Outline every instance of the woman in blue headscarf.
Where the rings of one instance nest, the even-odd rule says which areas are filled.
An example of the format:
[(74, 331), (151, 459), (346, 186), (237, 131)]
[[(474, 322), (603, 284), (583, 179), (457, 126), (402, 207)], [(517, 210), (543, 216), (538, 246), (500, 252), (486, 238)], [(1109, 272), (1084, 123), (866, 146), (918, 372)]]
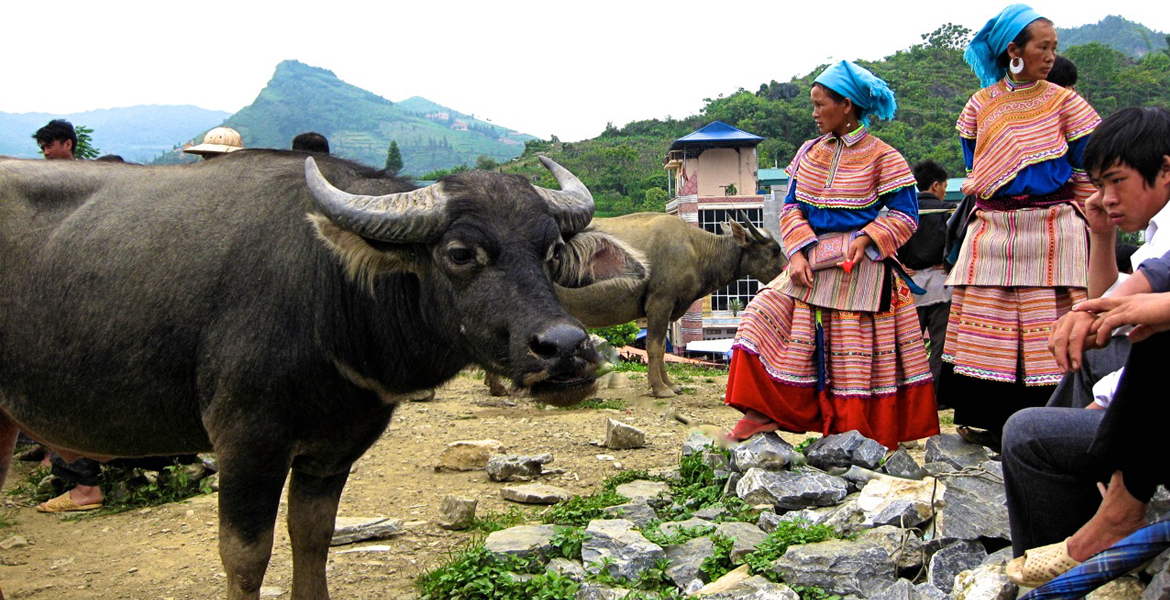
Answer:
[(765, 288), (748, 305), (736, 337), (725, 402), (745, 413), (729, 436), (741, 440), (766, 431), (839, 433), (854, 430), (893, 449), (899, 442), (923, 438), (938, 433), (938, 421), (929, 368), (908, 284), (893, 275), (888, 260), (917, 228), (918, 208), (914, 177), (902, 155), (867, 131), (869, 118), (892, 119), (896, 106), (894, 95), (885, 82), (851, 61), (842, 61), (827, 68), (816, 79), (810, 92), (814, 120), (823, 135), (803, 144), (787, 170), (791, 178), (781, 218), (781, 234), (790, 262), (785, 272)]
[(954, 291), (943, 356), (944, 364), (939, 387), (942, 402), (955, 408), (955, 420), (964, 438), (997, 447), (1004, 423), (1016, 410), (1045, 404), (1063, 374), (1046, 347), (1051, 325), (1077, 302), (1086, 298), (1089, 236), (1079, 207), (1094, 190), (1080, 162), (1083, 149), (1100, 118), (1079, 95), (1045, 80), (1054, 63), (1058, 37), (1052, 23), (1024, 4), (1005, 7), (974, 36), (964, 56), (985, 87), (971, 97), (956, 123), (968, 172), (962, 192), (975, 198), (976, 207), (965, 227), (966, 235), (947, 281)]

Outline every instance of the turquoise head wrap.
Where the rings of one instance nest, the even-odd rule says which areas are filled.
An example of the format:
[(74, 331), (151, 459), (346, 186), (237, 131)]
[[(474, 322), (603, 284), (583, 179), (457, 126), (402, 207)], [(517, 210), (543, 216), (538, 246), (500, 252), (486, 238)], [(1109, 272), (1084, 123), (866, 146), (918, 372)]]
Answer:
[(843, 60), (826, 68), (814, 81), (849, 99), (866, 112), (860, 122), (868, 127), (870, 116), (885, 120), (893, 119), (897, 106), (894, 94), (885, 81), (875, 76), (868, 70), (850, 61)]
[(1006, 76), (1006, 69), (997, 65), (997, 58), (1007, 50), (1008, 45), (1032, 22), (1044, 17), (1025, 4), (1015, 4), (1006, 7), (995, 17), (988, 21), (985, 25), (973, 38), (964, 53), (964, 58), (979, 78), (982, 86), (986, 87), (994, 84)]

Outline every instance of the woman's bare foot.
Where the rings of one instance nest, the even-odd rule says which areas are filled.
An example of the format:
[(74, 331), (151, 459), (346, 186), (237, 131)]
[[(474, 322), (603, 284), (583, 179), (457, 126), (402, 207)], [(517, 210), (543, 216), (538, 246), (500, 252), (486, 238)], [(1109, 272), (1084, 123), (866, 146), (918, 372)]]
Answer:
[(1131, 495), (1124, 485), (1121, 471), (1117, 471), (1113, 475), (1105, 491), (1102, 503), (1094, 516), (1071, 537), (1067, 540), (1067, 552), (1072, 559), (1082, 562), (1099, 552), (1108, 548), (1146, 525), (1146, 503), (1140, 501)]

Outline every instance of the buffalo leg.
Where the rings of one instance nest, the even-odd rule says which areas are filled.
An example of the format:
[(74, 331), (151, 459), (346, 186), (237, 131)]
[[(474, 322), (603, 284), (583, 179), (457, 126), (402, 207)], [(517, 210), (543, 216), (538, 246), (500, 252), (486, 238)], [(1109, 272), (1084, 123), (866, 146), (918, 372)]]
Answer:
[(647, 314), (647, 334), (646, 341), (648, 368), (648, 378), (650, 382), (653, 396), (661, 398), (671, 397), (682, 391), (670, 380), (665, 367), (665, 342), (669, 318), (668, 314), (653, 314), (648, 309)]
[(220, 472), (219, 513), (219, 551), (227, 575), (229, 600), (257, 600), (271, 554), (274, 530), (281, 493), (291, 460), (289, 452), (240, 444), (242, 450), (226, 451), (218, 446)]
[(507, 387), (506, 387), (499, 376), (493, 373), (485, 371), (485, 380), (484, 382), (489, 388), (490, 395), (498, 397), (511, 395)]
[[(19, 431), (15, 421), (10, 418), (7, 414), (0, 410), (0, 488), (4, 484), (10, 465)], [(0, 594), (0, 600), (2, 600), (2, 594)]]
[(318, 476), (294, 469), (290, 480), (288, 523), (293, 554), (293, 569), (292, 600), (327, 600), (329, 596), (326, 580), (326, 565), (340, 496), (348, 476), (348, 469), (332, 475)]

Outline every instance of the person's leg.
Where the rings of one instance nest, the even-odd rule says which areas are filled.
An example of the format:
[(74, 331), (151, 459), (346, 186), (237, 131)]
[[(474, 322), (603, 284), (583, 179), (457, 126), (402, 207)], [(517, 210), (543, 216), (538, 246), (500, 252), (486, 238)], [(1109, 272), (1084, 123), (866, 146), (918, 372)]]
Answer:
[(1003, 449), (1003, 467), (1014, 556), (1021, 556), (1025, 550), (1060, 541), (1072, 535), (1093, 516), (1101, 503), (1095, 484), (1109, 477), (1110, 467), (1089, 455), (1088, 450), (1102, 416), (1102, 411), (1055, 408), (1030, 408), (1015, 413), (1004, 426)]
[(1067, 374), (1058, 385), (1049, 400), (1047, 406), (1052, 407), (1085, 408), (1093, 401), (1093, 387), (1100, 379), (1124, 366), (1129, 353), (1130, 344), (1125, 337), (1118, 337), (1113, 339), (1109, 345), (1103, 348), (1090, 350), (1084, 353), (1081, 368), (1077, 371)]
[(79, 458), (71, 462), (67, 462), (55, 452), (51, 452), (52, 474), (68, 482), (76, 485), (69, 491), (70, 498), (75, 504), (82, 506), (102, 503), (104, 498), (100, 487), (101, 481), (101, 464), (91, 459), (85, 458)]

